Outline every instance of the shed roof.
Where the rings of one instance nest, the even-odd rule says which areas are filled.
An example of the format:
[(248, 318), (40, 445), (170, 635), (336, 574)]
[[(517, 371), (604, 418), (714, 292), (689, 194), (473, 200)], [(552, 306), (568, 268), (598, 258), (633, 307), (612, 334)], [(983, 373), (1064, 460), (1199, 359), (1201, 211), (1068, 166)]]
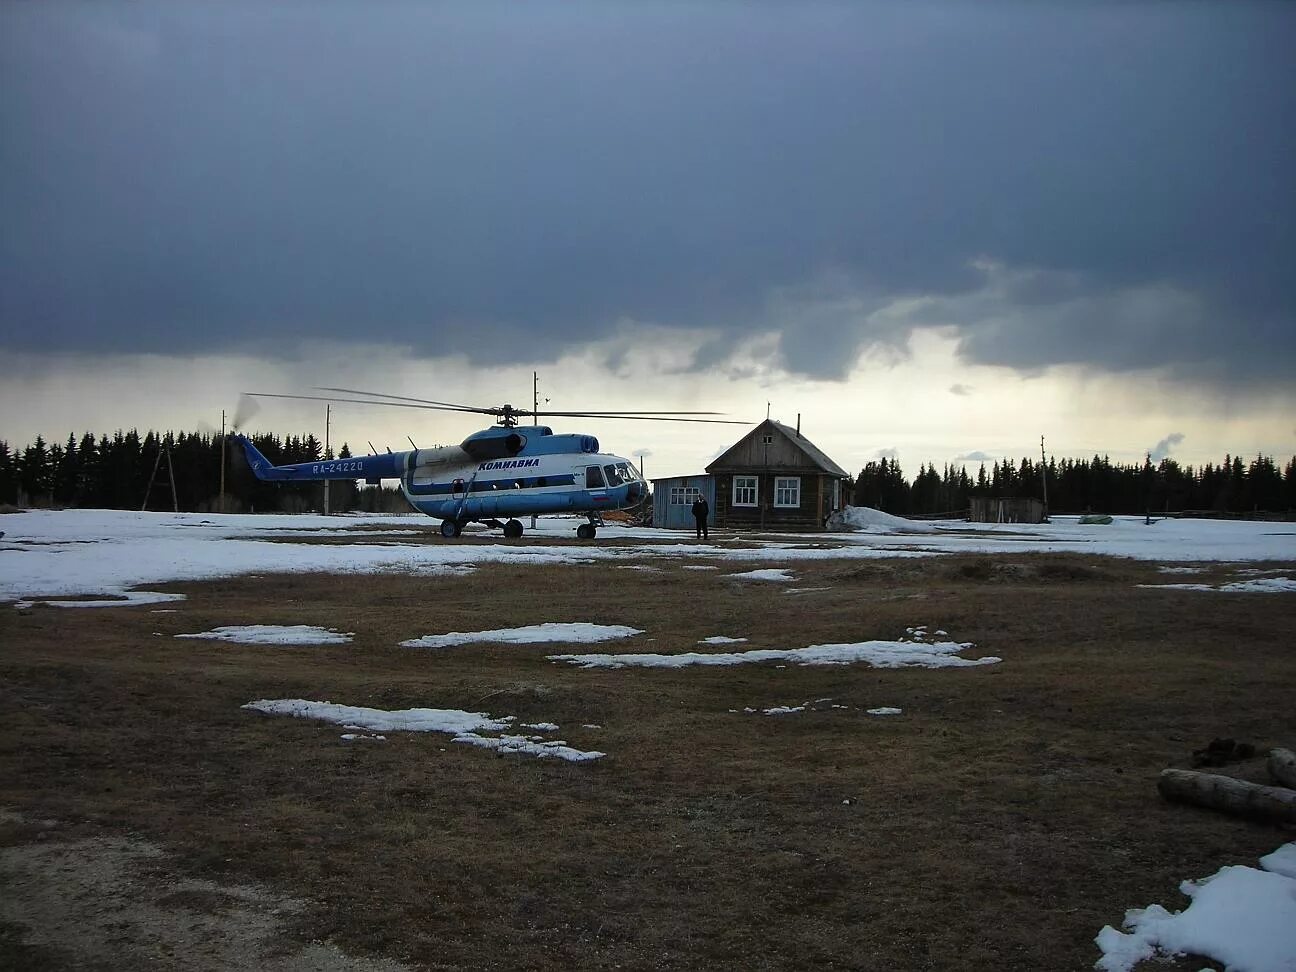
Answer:
[(795, 429), (774, 420), (768, 419), (758, 425), (705, 468), (708, 474), (724, 470), (751, 468), (749, 464), (741, 461), (741, 455), (747, 445), (756, 435), (762, 434), (769, 428), (784, 438), (808, 459), (806, 465), (815, 467), (832, 476), (848, 478), (848, 474), (821, 450), (802, 434)]

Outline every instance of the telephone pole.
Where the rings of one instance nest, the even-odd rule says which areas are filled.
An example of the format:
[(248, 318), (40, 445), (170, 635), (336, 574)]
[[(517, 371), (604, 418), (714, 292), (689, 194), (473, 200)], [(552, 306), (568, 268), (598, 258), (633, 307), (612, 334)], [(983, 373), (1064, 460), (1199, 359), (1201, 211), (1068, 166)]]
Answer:
[(1047, 479), (1046, 475), (1047, 463), (1044, 444), (1045, 440), (1043, 435), (1041, 435), (1041, 464), (1040, 471), (1043, 491), (1044, 517), (1047, 521), (1049, 508), (1047, 490)]
[(223, 408), (222, 413), (221, 440), (221, 463), (220, 474), (219, 511), (222, 515), (225, 511), (225, 489), (226, 467), (226, 412)]
[[(330, 441), (331, 403), (326, 403), (326, 426), (325, 449), (324, 460), (329, 459)], [(330, 480), (324, 479), (323, 508), (324, 515), (329, 515), (329, 492)]]

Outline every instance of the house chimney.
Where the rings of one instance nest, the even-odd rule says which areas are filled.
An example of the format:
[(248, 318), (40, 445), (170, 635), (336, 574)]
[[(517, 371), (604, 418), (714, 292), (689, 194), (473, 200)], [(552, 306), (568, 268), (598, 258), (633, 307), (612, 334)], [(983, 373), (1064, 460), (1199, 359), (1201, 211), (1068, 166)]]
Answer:
[(801, 413), (797, 413), (797, 419), (796, 432), (798, 439), (800, 436)]

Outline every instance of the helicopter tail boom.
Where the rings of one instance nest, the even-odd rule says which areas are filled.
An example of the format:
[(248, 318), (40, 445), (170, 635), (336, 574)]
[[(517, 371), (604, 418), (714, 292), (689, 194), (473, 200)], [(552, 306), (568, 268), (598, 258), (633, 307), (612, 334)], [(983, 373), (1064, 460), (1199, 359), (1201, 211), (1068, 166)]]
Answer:
[(266, 481), (312, 481), (343, 479), (363, 479), (373, 484), (386, 479), (401, 477), (407, 466), (411, 452), (402, 452), (341, 459), (332, 459), (276, 466), (261, 453), (246, 435), (235, 436), (243, 447), (250, 467), (257, 478)]

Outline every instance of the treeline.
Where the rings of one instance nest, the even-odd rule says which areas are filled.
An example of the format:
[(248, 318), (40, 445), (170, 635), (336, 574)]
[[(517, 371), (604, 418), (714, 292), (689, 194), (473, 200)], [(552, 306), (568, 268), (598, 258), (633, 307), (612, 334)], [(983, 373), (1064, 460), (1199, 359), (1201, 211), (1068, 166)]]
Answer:
[[(87, 432), (79, 439), (70, 435), (64, 444), (48, 445), (41, 436), (19, 451), (0, 439), (0, 504), (24, 506), (143, 509), (170, 511), (213, 512), (220, 510), (222, 443), (220, 434), (139, 432), (135, 429), (97, 437)], [(301, 512), (324, 509), (323, 482), (269, 483), (258, 480), (249, 468), (240, 445), (231, 438), (226, 452), (224, 509), (228, 512)], [(329, 485), (329, 509), (333, 512), (355, 510), (374, 512), (409, 511), (409, 506), (398, 489), (359, 488), (353, 480), (338, 480)], [(345, 442), (336, 456), (310, 433), (303, 436), (250, 435), (255, 445), (274, 465), (352, 456)]]
[[(964, 466), (925, 464), (911, 483), (896, 460), (884, 459), (867, 463), (845, 492), (851, 503), (899, 514), (934, 514), (968, 509), (972, 496), (1046, 498), (1051, 511), (1091, 511), (1118, 514), (1205, 511), (1223, 514), (1286, 513), (1296, 510), (1296, 455), (1281, 469), (1271, 457), (1259, 456), (1247, 462), (1238, 456), (1194, 469), (1167, 458), (1158, 463), (1120, 464), (1095, 455), (1092, 459), (1050, 459), (1046, 466), (1027, 457), (1018, 462), (1007, 459), (969, 474)], [(41, 437), (19, 450), (0, 439), (0, 505), (141, 509), (171, 510), (175, 504), (182, 512), (213, 512), (220, 509), (221, 436), (207, 433), (139, 433), (133, 430), (106, 435), (69, 436), (64, 444), (48, 445)], [(231, 512), (301, 512), (324, 509), (323, 483), (265, 483), (254, 477), (237, 442), (228, 442), (224, 510)], [(336, 480), (330, 485), (329, 508), (333, 511), (404, 512), (410, 508), (398, 488), (359, 488), (354, 480)], [(250, 438), (274, 465), (352, 456), (345, 443), (334, 457), (313, 434), (284, 437), (259, 432)]]
[(1200, 511), (1222, 514), (1289, 513), (1296, 510), (1296, 455), (1281, 469), (1272, 458), (1260, 455), (1248, 462), (1228, 455), (1220, 465), (1208, 463), (1198, 469), (1168, 458), (1155, 465), (1149, 459), (1140, 464), (1112, 463), (1109, 458), (1096, 456), (1091, 460), (1050, 458), (1047, 465), (1024, 457), (1018, 464), (1009, 459), (994, 463), (988, 471), (983, 463), (974, 477), (963, 467), (946, 465), (940, 472), (931, 463), (922, 467), (912, 484), (906, 479), (898, 461), (886, 459), (868, 463), (850, 485), (851, 503), (899, 514), (934, 514), (968, 509), (972, 496), (1044, 498), (1047, 487), (1047, 507), (1054, 511), (1130, 514)]

